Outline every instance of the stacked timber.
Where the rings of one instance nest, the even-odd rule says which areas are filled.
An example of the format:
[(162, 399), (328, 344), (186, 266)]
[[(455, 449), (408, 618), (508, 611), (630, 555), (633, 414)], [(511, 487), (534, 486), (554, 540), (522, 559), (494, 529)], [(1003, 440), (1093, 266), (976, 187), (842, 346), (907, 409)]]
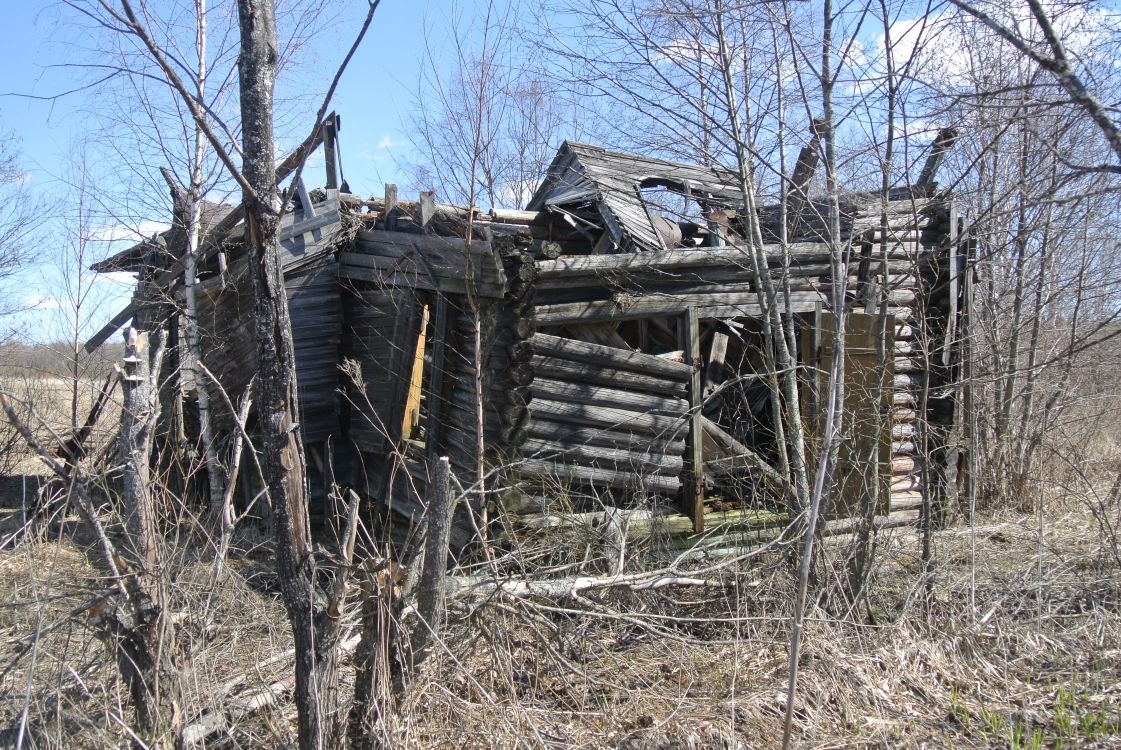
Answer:
[[(891, 442), (891, 472), (889, 514), (894, 518), (917, 519), (925, 488), (924, 464), (920, 455), (923, 395), (928, 380), (929, 342), (926, 302), (921, 291), (923, 277), (930, 259), (938, 254), (940, 225), (935, 214), (936, 204), (924, 196), (913, 195), (909, 190), (893, 191), (892, 200), (882, 207), (875, 198), (853, 213), (853, 244), (861, 250), (858, 268), (859, 296), (869, 312), (878, 312), (881, 299), (887, 298), (887, 312), (895, 318), (894, 343), (892, 349), (892, 396), (890, 416)], [(885, 259), (899, 258), (908, 265), (903, 271), (888, 267), (885, 278)]]
[[(677, 316), (690, 306), (697, 307), (701, 319), (749, 318), (761, 316), (755, 269), (757, 260), (749, 249), (740, 245), (717, 248), (690, 248), (641, 253), (565, 257), (538, 262), (537, 319), (543, 326)], [(812, 312), (818, 304), (826, 302), (831, 270), (829, 244), (818, 242), (798, 242), (787, 246), (765, 245), (762, 254), (775, 279), (785, 276), (789, 279), (791, 313)], [(902, 249), (890, 248), (886, 262), (889, 283), (901, 289), (892, 293), (892, 304), (897, 306), (912, 300), (913, 294), (900, 287), (912, 276), (912, 260)], [(855, 291), (858, 280), (854, 275), (849, 284)]]
[(637, 352), (539, 333), (531, 338), (533, 376), (526, 429), (518, 470), (523, 478), (536, 479), (541, 485), (593, 485), (626, 491), (671, 496), (680, 491), (689, 405), (687, 390), (693, 368), (678, 362)]
[(504, 297), (495, 307), (494, 333), (489, 355), (490, 370), (492, 374), (490, 402), (498, 407), (498, 445), (504, 463), (517, 463), (527, 436), (528, 407), (532, 398), (531, 385), (534, 375), (532, 366), (533, 348), (531, 340), (535, 332), (534, 294), (537, 275), (529, 237), (505, 237), (495, 242), (508, 282)]
[(339, 276), (355, 280), (372, 281), (383, 287), (399, 287), (466, 296), (469, 287), (472, 294), (490, 298), (501, 298), (505, 284), (504, 272), (489, 242), (478, 240), (468, 243), (460, 238), (365, 229), (359, 231), (353, 244), (339, 255)]

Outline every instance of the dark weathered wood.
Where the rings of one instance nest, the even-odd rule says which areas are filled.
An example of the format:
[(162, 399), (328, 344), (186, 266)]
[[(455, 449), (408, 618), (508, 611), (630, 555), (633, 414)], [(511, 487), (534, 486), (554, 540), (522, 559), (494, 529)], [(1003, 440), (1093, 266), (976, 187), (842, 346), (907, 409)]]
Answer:
[(540, 439), (530, 438), (521, 445), (523, 455), (528, 458), (622, 470), (637, 472), (676, 476), (681, 472), (683, 465), (683, 457), (679, 454), (671, 454), (648, 450), (631, 450), (601, 446), (562, 444)]
[(645, 475), (632, 472), (567, 464), (559, 464), (545, 460), (527, 459), (516, 465), (520, 474), (563, 483), (577, 482), (633, 490), (645, 490), (669, 496), (675, 494), (680, 489), (681, 483), (679, 478), (653, 475)]
[(629, 389), (645, 392), (683, 397), (687, 391), (686, 383), (680, 380), (671, 380), (613, 368), (608, 368), (559, 358), (534, 355), (532, 365), (536, 377), (550, 378), (570, 382), (579, 382), (616, 387), (625, 382)]
[(816, 118), (811, 122), (811, 139), (800, 151), (786, 193), (787, 200), (786, 205), (788, 231), (792, 234), (797, 230), (796, 221), (800, 217), (807, 198), (807, 189), (818, 165), (820, 144), (820, 137), (824, 125), (823, 121)]
[(570, 446), (591, 445), (633, 450), (645, 450), (662, 452), (668, 454), (682, 455), (685, 447), (683, 431), (671, 435), (657, 436), (626, 430), (626, 426), (590, 427), (583, 427), (569, 423), (552, 421), (542, 418), (538, 415), (528, 422), (526, 429), (529, 438), (542, 440), (557, 446)]
[(425, 400), (427, 411), (425, 434), (426, 455), (429, 463), (435, 459), (441, 439), (445, 417), (444, 412), (445, 407), (444, 384), (446, 342), (448, 333), (448, 304), (444, 295), (438, 294), (436, 300), (432, 320), (432, 345), (430, 357), (429, 375), (425, 392)]
[(583, 426), (599, 426), (670, 437), (684, 432), (687, 428), (684, 418), (644, 414), (611, 408), (568, 403), (543, 399), (535, 399), (530, 406), (531, 418), (541, 418), (572, 423)]
[(659, 376), (685, 382), (691, 375), (691, 368), (687, 365), (663, 359), (647, 354), (539, 333), (532, 338), (533, 349), (537, 354), (623, 370), (629, 370), (642, 374)]
[(958, 137), (957, 130), (949, 126), (941, 129), (933, 142), (929, 153), (915, 185), (916, 189), (924, 193), (929, 193), (933, 190), (938, 169), (947, 152), (952, 148)]
[[(600, 274), (670, 273), (712, 268), (749, 270), (752, 266), (752, 257), (748, 248), (739, 246), (717, 248), (679, 249), (598, 255), (564, 256), (553, 260), (536, 262), (539, 279), (544, 283), (553, 280)], [(826, 263), (829, 258), (829, 246), (825, 243), (795, 243), (789, 247), (790, 258), (799, 263)], [(783, 257), (781, 245), (767, 245), (765, 250), (769, 263), (780, 264)]]
[(323, 128), (324, 159), (326, 170), (326, 189), (331, 190), (338, 189), (338, 167), (336, 153), (337, 138), (341, 123), (340, 118), (333, 112), (324, 119)]
[[(589, 322), (613, 320), (632, 320), (650, 317), (672, 317), (681, 315), (687, 307), (696, 307), (700, 319), (755, 318), (763, 316), (755, 291), (738, 293), (670, 295), (647, 295), (615, 300), (569, 303), (541, 306), (537, 312), (537, 323), (544, 325), (558, 325), (576, 321)], [(821, 292), (796, 292), (791, 294), (790, 313), (812, 312), (825, 298)]]
[[(544, 378), (536, 378), (530, 387), (534, 397), (597, 406), (607, 406), (623, 410), (653, 414), (676, 415), (684, 414), (688, 408), (688, 402), (682, 399), (642, 393), (576, 382), (568, 382)], [(622, 381), (621, 386), (627, 385)]]
[(704, 531), (703, 438), (703, 416), (701, 412), (704, 400), (700, 346), (700, 321), (696, 308), (690, 307), (681, 322), (682, 346), (685, 352), (686, 363), (690, 366), (688, 428), (687, 433), (685, 471), (682, 483), (682, 511), (693, 519), (695, 534)]

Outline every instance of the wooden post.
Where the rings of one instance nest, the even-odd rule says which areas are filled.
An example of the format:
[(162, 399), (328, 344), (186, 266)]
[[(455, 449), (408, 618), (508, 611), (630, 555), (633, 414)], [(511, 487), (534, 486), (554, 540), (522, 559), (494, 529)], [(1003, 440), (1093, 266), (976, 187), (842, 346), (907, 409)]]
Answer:
[(384, 222), (386, 231), (393, 231), (396, 229), (397, 219), (396, 211), (397, 203), (397, 188), (396, 184), (389, 183), (385, 185), (384, 196)]
[(682, 512), (692, 518), (694, 533), (701, 533), (704, 529), (703, 438), (703, 363), (700, 352), (700, 322), (696, 307), (690, 306), (681, 321), (681, 345), (685, 353), (685, 361), (692, 366), (688, 388), (689, 402), (689, 425), (686, 446), (686, 468), (682, 489)]
[(422, 230), (428, 234), (431, 230), (431, 224), (432, 220), (435, 215), (435, 191), (424, 191), (420, 193), (420, 206)]
[(726, 372), (725, 363), (729, 339), (728, 334), (721, 330), (716, 330), (712, 337), (709, 358), (705, 375), (705, 383), (706, 389), (715, 387), (724, 381)]
[(330, 190), (338, 188), (336, 140), (340, 122), (338, 117), (334, 112), (325, 118), (323, 131), (324, 155), (326, 166), (326, 188)]

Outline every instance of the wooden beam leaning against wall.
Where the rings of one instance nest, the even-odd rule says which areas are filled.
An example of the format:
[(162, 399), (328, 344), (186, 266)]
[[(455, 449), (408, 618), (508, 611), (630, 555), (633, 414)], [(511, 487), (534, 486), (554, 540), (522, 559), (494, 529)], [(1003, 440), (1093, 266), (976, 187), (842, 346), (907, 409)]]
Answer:
[(703, 421), (702, 408), (704, 400), (702, 371), (703, 367), (700, 350), (700, 321), (696, 307), (690, 306), (680, 320), (681, 345), (685, 353), (685, 361), (692, 369), (688, 386), (689, 402), (686, 460), (686, 472), (682, 484), (682, 511), (692, 519), (694, 533), (701, 533), (704, 529), (704, 488)]

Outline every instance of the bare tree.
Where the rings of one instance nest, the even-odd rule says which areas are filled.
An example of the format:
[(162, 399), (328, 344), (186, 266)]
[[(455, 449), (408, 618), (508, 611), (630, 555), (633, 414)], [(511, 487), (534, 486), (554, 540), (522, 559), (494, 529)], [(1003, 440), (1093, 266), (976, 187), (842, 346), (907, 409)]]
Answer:
[(21, 297), (9, 286), (26, 265), (31, 247), (29, 241), (33, 232), (43, 221), (43, 206), (30, 192), (26, 173), (19, 169), (17, 143), (13, 135), (0, 136), (0, 294), (4, 298), (0, 305), (0, 343), (7, 343), (12, 336), (14, 324), (10, 316), (21, 309)]

